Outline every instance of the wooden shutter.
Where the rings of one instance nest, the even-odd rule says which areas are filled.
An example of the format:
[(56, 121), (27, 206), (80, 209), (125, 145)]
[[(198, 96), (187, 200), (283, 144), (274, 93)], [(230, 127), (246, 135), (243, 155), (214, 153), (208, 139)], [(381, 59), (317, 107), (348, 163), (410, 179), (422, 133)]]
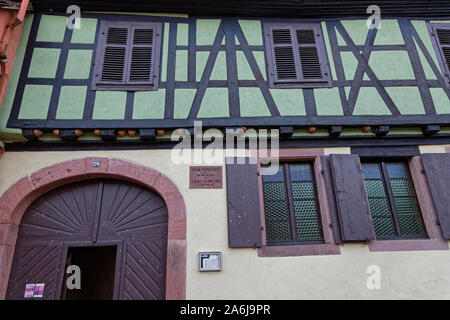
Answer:
[(266, 24), (265, 29), (267, 54), (269, 59), (270, 81), (272, 85), (277, 86), (283, 85), (287, 87), (307, 87), (328, 86), (331, 79), (325, 49), (319, 24)]
[(339, 218), (337, 210), (336, 198), (334, 197), (335, 193), (333, 182), (333, 178), (331, 169), (330, 156), (322, 156), (323, 171), (324, 177), (326, 190), (328, 197), (329, 210), (334, 239), (337, 244), (342, 243), (340, 226), (339, 225)]
[(130, 83), (153, 83), (152, 63), (154, 54), (154, 29), (150, 28), (141, 28), (133, 27), (133, 33), (131, 49), (129, 80)]
[(257, 247), (262, 247), (261, 220), (261, 215), (259, 201), (258, 176), (256, 164), (239, 164), (236, 158), (227, 158), (226, 172), (227, 184), (228, 231), (230, 248)]
[(434, 23), (429, 25), (429, 29), (431, 33), (432, 38), (434, 47), (446, 82), (447, 86), (450, 86), (450, 24)]
[(141, 90), (157, 90), (159, 70), (159, 57), (161, 37), (160, 36), (161, 28), (160, 24), (155, 23), (137, 22), (114, 22), (102, 21), (100, 28), (101, 32), (99, 38), (94, 72), (93, 87), (94, 90), (128, 90), (132, 91)]
[(358, 155), (340, 154), (333, 154), (330, 156), (331, 162), (331, 167), (336, 200), (336, 204), (341, 232), (342, 241), (363, 241), (376, 239), (375, 237), (364, 181), (360, 161)]
[(434, 154), (430, 153), (421, 155), (423, 165), (434, 204), (442, 232), (445, 239), (450, 239), (450, 154), (444, 153)]
[(126, 70), (126, 61), (129, 32), (130, 27), (122, 26), (107, 26), (105, 32), (105, 41), (102, 66), (101, 71), (101, 82), (106, 83), (124, 83), (124, 77)]

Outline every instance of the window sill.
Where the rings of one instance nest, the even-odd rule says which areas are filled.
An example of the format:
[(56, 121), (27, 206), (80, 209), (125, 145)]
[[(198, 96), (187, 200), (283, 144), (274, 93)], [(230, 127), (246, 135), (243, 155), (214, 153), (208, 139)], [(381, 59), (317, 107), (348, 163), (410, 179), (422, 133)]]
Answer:
[(396, 251), (413, 251), (436, 250), (449, 250), (448, 241), (441, 239), (422, 239), (406, 240), (400, 239), (398, 240), (379, 240), (369, 241), (368, 245), (370, 253), (371, 252)]
[(299, 256), (303, 256), (326, 255), (340, 255), (340, 250), (339, 245), (335, 244), (300, 244), (295, 245), (288, 245), (266, 246), (262, 247), (257, 250), (259, 257), (276, 257)]

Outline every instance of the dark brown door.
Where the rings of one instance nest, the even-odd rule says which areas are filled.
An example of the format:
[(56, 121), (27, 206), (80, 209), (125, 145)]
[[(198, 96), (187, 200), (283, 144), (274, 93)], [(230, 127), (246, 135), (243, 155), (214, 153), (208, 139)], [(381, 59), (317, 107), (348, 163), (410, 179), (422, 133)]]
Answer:
[(92, 180), (68, 185), (54, 190), (36, 200), (27, 210), (20, 225), (14, 258), (7, 293), (7, 299), (24, 299), (26, 284), (45, 284), (43, 298), (29, 298), (33, 299), (60, 299), (66, 291), (63, 287), (67, 253), (71, 248), (91, 246), (118, 246), (117, 251), (113, 297), (117, 299), (165, 299), (165, 277), (168, 221), (167, 208), (162, 198), (154, 192), (134, 184), (115, 180)]

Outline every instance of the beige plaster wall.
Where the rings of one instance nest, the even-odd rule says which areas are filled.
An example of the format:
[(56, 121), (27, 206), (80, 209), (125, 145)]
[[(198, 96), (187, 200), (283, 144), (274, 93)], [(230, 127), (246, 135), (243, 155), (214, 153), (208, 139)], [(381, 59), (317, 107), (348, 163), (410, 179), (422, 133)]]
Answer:
[[(259, 258), (255, 249), (228, 249), (227, 233), (226, 184), (224, 171), (224, 188), (220, 190), (189, 190), (189, 165), (173, 165), (170, 159), (170, 150), (148, 150), (126, 151), (58, 152), (6, 152), (0, 161), (0, 194), (22, 177), (30, 174), (44, 167), (68, 160), (93, 156), (117, 158), (134, 162), (159, 171), (169, 177), (177, 185), (185, 200), (187, 211), (187, 299), (298, 299), (367, 298), (371, 299), (422, 298), (450, 299), (450, 251), (392, 252), (369, 252), (367, 245), (361, 243), (341, 245), (341, 254), (333, 256), (312, 256), (269, 258)], [(202, 251), (222, 251), (222, 272), (198, 272), (198, 254)], [(365, 272), (370, 265), (378, 265), (381, 271), (381, 289), (369, 290), (366, 284), (369, 275)], [(349, 153), (349, 148), (325, 150), (327, 154), (338, 152)]]

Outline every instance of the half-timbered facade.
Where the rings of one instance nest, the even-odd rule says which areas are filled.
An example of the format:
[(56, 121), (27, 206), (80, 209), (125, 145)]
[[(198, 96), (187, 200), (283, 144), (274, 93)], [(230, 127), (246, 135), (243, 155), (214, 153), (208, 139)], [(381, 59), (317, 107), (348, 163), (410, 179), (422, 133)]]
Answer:
[[(7, 75), (0, 113), (0, 136), (6, 149), (0, 161), (0, 298), (21, 299), (28, 285), (45, 284), (42, 298), (55, 299), (97, 298), (132, 299), (191, 299), (412, 298), (449, 298), (450, 180), (450, 8), (447, 2), (410, 1), (401, 5), (379, 0), (381, 19), (371, 20), (365, 10), (373, 3), (344, 4), (337, 1), (292, 1), (292, 6), (274, 1), (242, 1), (232, 10), (219, 2), (208, 11), (196, 2), (184, 11), (175, 3), (135, 1), (126, 9), (116, 2), (73, 1), (81, 7), (80, 29), (71, 25), (65, 1), (34, 1), (28, 8), (13, 50), (14, 64)], [(80, 264), (90, 275), (107, 274), (102, 285), (81, 294), (65, 288), (65, 270), (72, 264)], [(201, 272), (203, 252), (221, 253), (220, 271)], [(201, 159), (173, 160), (180, 142), (187, 139)], [(215, 157), (216, 163), (205, 162), (213, 140), (220, 143)], [(374, 265), (381, 275), (380, 287), (369, 284)], [(221, 141), (231, 133), (245, 143)], [(102, 263), (88, 264), (89, 256), (101, 257)], [(280, 164), (274, 173), (267, 164), (276, 160)], [(198, 133), (198, 123), (204, 140), (194, 141)], [(228, 161), (239, 157), (242, 163)]]

